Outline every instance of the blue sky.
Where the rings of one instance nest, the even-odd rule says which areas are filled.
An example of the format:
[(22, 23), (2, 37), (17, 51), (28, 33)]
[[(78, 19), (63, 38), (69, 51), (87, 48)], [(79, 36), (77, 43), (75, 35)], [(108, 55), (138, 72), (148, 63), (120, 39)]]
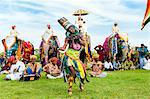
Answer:
[[(97, 45), (99, 44), (103, 44), (104, 41), (106, 37), (110, 35), (112, 26), (114, 22), (118, 22), (120, 30), (120, 32), (127, 33), (128, 33), (129, 37), (129, 42), (133, 46), (137, 45), (138, 46), (142, 43), (150, 47), (150, 24), (147, 25), (143, 31), (140, 30), (146, 7), (146, 1), (148, 0), (0, 0), (0, 41), (4, 38), (10, 33), (11, 25), (15, 25), (17, 26), (17, 30), (19, 33), (19, 37), (27, 41), (31, 41), (37, 49), (39, 47), (41, 39), (41, 35), (45, 32), (47, 23), (48, 24), (52, 24), (51, 25), (56, 34), (59, 38), (62, 46), (64, 41), (65, 35), (65, 30), (61, 27), (57, 21), (59, 18), (64, 17), (69, 18), (70, 22), (75, 23), (76, 17), (72, 15), (73, 11), (77, 10), (78, 9), (84, 9), (89, 11), (90, 13), (89, 15), (85, 17), (86, 21), (87, 19), (88, 33), (91, 37), (92, 48)], [(0, 51), (3, 51), (3, 46), (1, 42), (0, 45)]]

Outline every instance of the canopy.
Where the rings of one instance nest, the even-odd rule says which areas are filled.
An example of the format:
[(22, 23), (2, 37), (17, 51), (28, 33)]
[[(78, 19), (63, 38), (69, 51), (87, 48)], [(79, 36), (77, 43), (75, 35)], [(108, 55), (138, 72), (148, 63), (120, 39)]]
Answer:
[(88, 11), (81, 9), (77, 10), (72, 14), (75, 16), (79, 16), (82, 15), (80, 16), (87, 15), (90, 13)]

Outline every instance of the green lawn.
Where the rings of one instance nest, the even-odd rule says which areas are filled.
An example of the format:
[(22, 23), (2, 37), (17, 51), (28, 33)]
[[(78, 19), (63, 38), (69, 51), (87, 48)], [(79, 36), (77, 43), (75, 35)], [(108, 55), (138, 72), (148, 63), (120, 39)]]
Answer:
[(63, 82), (63, 79), (57, 79), (53, 80), (47, 79), (46, 78), (43, 73), (43, 77), (40, 80), (36, 81), (25, 82), (13, 81), (4, 81), (3, 79), (5, 75), (1, 75), (0, 78), (0, 99), (8, 98), (11, 99), (46, 99), (61, 98), (84, 99), (115, 99), (113, 98), (122, 99), (150, 99), (150, 71), (138, 70), (134, 70), (136, 71), (121, 71), (109, 72), (107, 77), (105, 78), (93, 78), (89, 77), (90, 83), (86, 83), (85, 86), (85, 90), (82, 92), (80, 92), (78, 87), (78, 83), (73, 85), (73, 94), (70, 98), (67, 93), (67, 84)]

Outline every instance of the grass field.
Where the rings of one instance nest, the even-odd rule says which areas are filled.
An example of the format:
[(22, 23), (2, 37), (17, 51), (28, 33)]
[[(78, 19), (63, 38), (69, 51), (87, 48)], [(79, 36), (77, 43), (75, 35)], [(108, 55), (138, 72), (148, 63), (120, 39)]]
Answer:
[(53, 80), (47, 79), (46, 78), (44, 73), (42, 77), (40, 80), (36, 81), (25, 82), (13, 81), (4, 81), (3, 79), (5, 75), (1, 75), (0, 78), (0, 99), (48, 99), (63, 99), (67, 98), (76, 99), (114, 99), (150, 99), (150, 71), (138, 70), (134, 70), (136, 71), (121, 71), (109, 72), (107, 77), (105, 78), (93, 78), (89, 77), (87, 78), (91, 81), (90, 82), (85, 84), (85, 88), (83, 92), (80, 92), (78, 87), (79, 85), (78, 83), (73, 85), (73, 94), (70, 98), (67, 93), (67, 84), (63, 82), (63, 79), (57, 79)]

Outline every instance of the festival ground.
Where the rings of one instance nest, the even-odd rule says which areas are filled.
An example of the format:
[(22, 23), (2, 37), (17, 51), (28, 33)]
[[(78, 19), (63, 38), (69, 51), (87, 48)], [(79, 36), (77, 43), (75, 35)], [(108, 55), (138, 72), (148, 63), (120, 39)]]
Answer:
[(108, 76), (105, 78), (94, 78), (88, 77), (89, 80), (90, 78), (90, 82), (85, 84), (85, 90), (81, 93), (78, 88), (78, 83), (73, 85), (73, 92), (74, 94), (70, 97), (66, 91), (67, 87), (65, 83), (63, 83), (63, 79), (54, 79), (54, 80), (46, 78), (44, 73), (41, 75), (43, 75), (40, 80), (27, 82), (11, 81), (6, 81), (2, 79), (6, 76), (4, 75), (0, 76), (0, 98), (3, 99), (28, 99), (53, 99), (53, 98), (57, 99), (69, 98), (74, 99), (78, 99), (82, 98), (87, 99), (104, 99), (102, 98), (109, 99), (149, 99), (150, 97), (150, 92), (149, 94), (150, 88), (150, 73), (149, 71), (141, 70), (133, 70), (128, 71), (118, 71), (108, 72)]

